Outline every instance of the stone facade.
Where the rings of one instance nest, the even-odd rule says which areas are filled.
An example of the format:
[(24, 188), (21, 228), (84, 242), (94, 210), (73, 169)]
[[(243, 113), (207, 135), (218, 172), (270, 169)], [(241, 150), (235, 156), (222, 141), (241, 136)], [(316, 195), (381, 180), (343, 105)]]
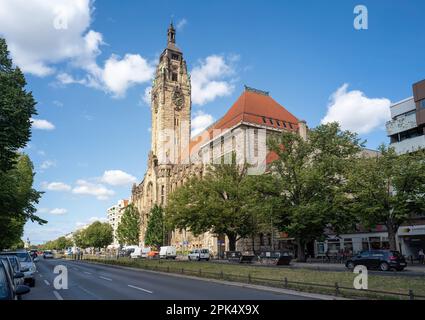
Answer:
[[(196, 137), (190, 138), (191, 100), (191, 82), (181, 50), (175, 46), (175, 31), (172, 24), (169, 29), (167, 46), (160, 57), (151, 91), (152, 134), (151, 149), (149, 153), (147, 170), (142, 183), (133, 185), (131, 201), (138, 209), (141, 215), (141, 224), (140, 241), (143, 246), (150, 210), (154, 204), (165, 205), (169, 194), (186, 182), (191, 175), (202, 177), (207, 169), (206, 164), (215, 163), (235, 151), (238, 164), (246, 161), (252, 165), (251, 174), (260, 174), (265, 172), (269, 156), (266, 145), (267, 136), (285, 130), (294, 130), (305, 137), (307, 133), (306, 123), (298, 120), (269, 97), (268, 93), (248, 88), (224, 117)], [(167, 242), (181, 250), (196, 248), (208, 248), (214, 254), (227, 250), (228, 246), (225, 237), (206, 233), (197, 237), (187, 231), (176, 231), (168, 235)], [(238, 242), (237, 249), (243, 251), (252, 249), (253, 240), (257, 250), (264, 245), (263, 236), (260, 235), (254, 239), (243, 239)], [(259, 114), (263, 111), (252, 111), (264, 102), (264, 114)]]

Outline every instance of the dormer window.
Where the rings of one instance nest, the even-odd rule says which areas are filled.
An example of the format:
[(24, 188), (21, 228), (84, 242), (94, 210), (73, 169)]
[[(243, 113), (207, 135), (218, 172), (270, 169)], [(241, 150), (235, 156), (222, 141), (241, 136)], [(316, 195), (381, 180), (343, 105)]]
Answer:
[(287, 127), (286, 122), (283, 122), (283, 126), (286, 128)]
[(293, 129), (292, 123), (289, 123), (290, 128)]
[(273, 125), (274, 124), (273, 119), (269, 118), (271, 119), (269, 119), (271, 124)]
[(263, 117), (263, 122), (266, 123), (267, 123), (267, 121), (265, 117)]
[(276, 121), (278, 126), (280, 127), (281, 125), (279, 120)]

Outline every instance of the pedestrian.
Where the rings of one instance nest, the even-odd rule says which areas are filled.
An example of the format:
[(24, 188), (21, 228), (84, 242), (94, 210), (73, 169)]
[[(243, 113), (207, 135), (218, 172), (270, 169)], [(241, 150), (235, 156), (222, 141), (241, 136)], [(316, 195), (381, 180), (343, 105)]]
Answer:
[(419, 262), (420, 264), (424, 264), (424, 260), (425, 256), (424, 250), (421, 248), (418, 253), (419, 258)]
[(330, 254), (329, 256), (330, 251), (328, 247), (325, 254), (328, 262), (330, 262)]

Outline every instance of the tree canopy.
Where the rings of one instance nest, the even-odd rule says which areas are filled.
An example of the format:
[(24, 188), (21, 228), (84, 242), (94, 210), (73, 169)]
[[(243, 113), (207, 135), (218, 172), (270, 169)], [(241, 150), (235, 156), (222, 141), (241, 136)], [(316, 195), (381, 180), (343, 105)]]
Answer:
[(388, 229), (390, 248), (396, 251), (396, 233), (400, 225), (412, 217), (425, 214), (425, 149), (401, 155), (397, 155), (393, 149), (381, 145), (379, 149), (380, 155), (373, 157), (360, 157), (353, 163), (348, 180), (349, 190), (352, 195), (351, 210), (365, 227), (372, 227), (378, 224), (384, 224)]
[(165, 233), (166, 231), (164, 221), (164, 211), (162, 207), (157, 205), (154, 205), (151, 210), (149, 215), (147, 227), (144, 241), (146, 246), (152, 246), (158, 248), (164, 244), (165, 238)]
[(137, 209), (133, 204), (129, 204), (125, 209), (117, 228), (116, 234), (118, 241), (121, 245), (127, 244), (128, 245), (139, 245), (140, 223), (140, 215)]

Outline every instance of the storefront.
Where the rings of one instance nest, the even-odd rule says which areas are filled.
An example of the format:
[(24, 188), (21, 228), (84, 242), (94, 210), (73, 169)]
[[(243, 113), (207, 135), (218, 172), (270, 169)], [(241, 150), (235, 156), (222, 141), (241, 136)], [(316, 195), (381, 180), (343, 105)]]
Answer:
[(413, 259), (417, 259), (418, 252), (421, 248), (425, 251), (425, 225), (414, 225), (410, 226), (404, 226), (400, 227), (398, 231), (399, 249), (403, 255), (409, 257), (413, 257)]

